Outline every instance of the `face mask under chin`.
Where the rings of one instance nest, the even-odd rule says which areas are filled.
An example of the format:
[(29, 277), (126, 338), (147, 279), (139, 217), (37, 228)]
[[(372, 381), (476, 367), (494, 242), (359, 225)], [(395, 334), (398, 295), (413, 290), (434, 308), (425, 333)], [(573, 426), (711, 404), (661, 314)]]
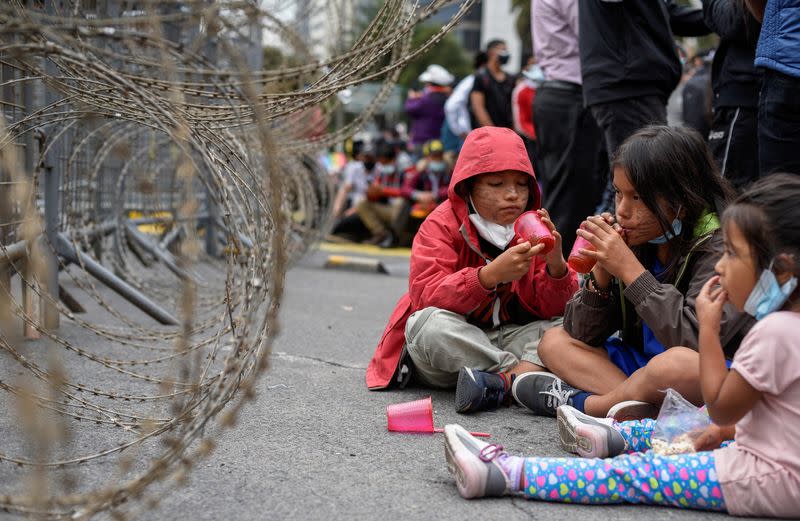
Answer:
[(501, 225), (484, 218), (474, 210), (475, 206), (470, 195), (469, 200), (473, 213), (469, 213), (469, 218), (477, 230), (480, 236), (490, 243), (504, 251), (515, 235), (514, 228), (514, 224), (505, 225)]
[(772, 270), (774, 260), (767, 269), (763, 270), (756, 284), (752, 290), (744, 306), (744, 311), (759, 320), (771, 313), (780, 309), (788, 299), (797, 287), (798, 281), (796, 277), (792, 276), (787, 282), (782, 285), (778, 283), (777, 278)]

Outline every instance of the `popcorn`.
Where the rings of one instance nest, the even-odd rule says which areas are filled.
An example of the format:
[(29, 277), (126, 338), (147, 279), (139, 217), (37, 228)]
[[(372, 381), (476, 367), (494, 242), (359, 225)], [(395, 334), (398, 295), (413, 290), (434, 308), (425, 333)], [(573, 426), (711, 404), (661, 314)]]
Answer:
[(677, 437), (674, 441), (670, 443), (665, 440), (654, 438), (651, 439), (652, 450), (659, 455), (665, 456), (689, 453), (694, 453), (695, 449), (693, 440), (690, 434), (686, 433)]

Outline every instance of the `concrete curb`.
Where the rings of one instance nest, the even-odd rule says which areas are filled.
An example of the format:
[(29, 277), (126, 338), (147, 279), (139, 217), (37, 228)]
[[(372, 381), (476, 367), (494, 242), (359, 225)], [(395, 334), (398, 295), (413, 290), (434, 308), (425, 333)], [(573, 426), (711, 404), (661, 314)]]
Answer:
[(327, 269), (334, 269), (348, 271), (371, 273), (390, 274), (385, 266), (380, 260), (360, 257), (356, 257), (340, 255), (330, 255), (323, 266)]

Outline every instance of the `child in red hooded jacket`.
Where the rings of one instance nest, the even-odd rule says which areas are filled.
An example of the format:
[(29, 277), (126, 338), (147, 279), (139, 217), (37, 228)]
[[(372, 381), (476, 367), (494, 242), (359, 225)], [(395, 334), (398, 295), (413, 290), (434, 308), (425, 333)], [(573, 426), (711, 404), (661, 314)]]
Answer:
[[(508, 128), (482, 127), (469, 133), (457, 162), (448, 191), (448, 200), (437, 207), (422, 224), (413, 242), (408, 293), (400, 299), (367, 370), (367, 384), (370, 389), (388, 388), (394, 380), (404, 385), (413, 373), (416, 382), (441, 389), (456, 387), (456, 410), (462, 412), (494, 409), (506, 400), (512, 377), (519, 373), (545, 370), (535, 350), (545, 330), (560, 323), (566, 303), (578, 288), (576, 275), (567, 265), (561, 252), (561, 239), (546, 210), (540, 209), (540, 196), (533, 170), (521, 138)], [(536, 208), (556, 238), (556, 245), (546, 256), (540, 255), (543, 245), (534, 246), (514, 235), (513, 223), (520, 214)]]

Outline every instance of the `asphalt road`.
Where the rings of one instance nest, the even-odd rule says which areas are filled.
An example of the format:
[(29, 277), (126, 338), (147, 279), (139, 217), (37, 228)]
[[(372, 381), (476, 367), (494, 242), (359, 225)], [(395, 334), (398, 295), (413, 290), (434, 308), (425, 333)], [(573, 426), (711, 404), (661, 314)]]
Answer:
[(316, 251), (289, 272), (282, 311), (282, 333), (275, 347), (273, 366), (260, 383), (257, 402), (248, 405), (236, 428), (222, 433), (216, 452), (190, 475), (188, 485), (169, 494), (159, 509), (144, 516), (150, 519), (254, 519), (354, 520), (581, 519), (640, 520), (643, 516), (653, 519), (723, 519), (722, 515), (653, 507), (629, 506), (594, 507), (540, 503), (519, 498), (461, 500), (445, 464), (442, 434), (421, 435), (386, 432), (385, 405), (433, 395), (435, 425), (458, 422), (470, 429), (491, 432), (493, 441), (515, 454), (550, 456), (564, 455), (558, 446), (555, 421), (526, 414), (519, 407), (461, 417), (453, 409), (453, 393), (415, 389), (387, 392), (369, 392), (364, 385), (365, 368), (394, 305), (407, 286), (408, 260), (404, 257), (378, 257), (390, 271), (389, 276), (328, 270), (321, 268), (329, 253)]
[[(122, 505), (124, 510), (149, 520), (367, 520), (388, 521), (495, 519), (587, 519), (638, 520), (646, 516), (653, 519), (723, 519), (721, 515), (639, 506), (592, 507), (541, 503), (520, 498), (462, 500), (446, 467), (442, 435), (387, 433), (386, 405), (432, 395), (436, 426), (459, 422), (469, 429), (488, 432), (511, 453), (538, 456), (564, 455), (558, 446), (554, 419), (535, 417), (516, 407), (464, 417), (454, 412), (452, 392), (434, 392), (418, 388), (387, 392), (369, 392), (364, 383), (365, 368), (395, 303), (407, 287), (408, 252), (363, 249), (352, 254), (382, 261), (389, 275), (323, 269), (330, 254), (348, 255), (348, 247), (326, 246), (327, 250), (310, 254), (288, 273), (281, 311), (281, 334), (275, 344), (271, 368), (258, 383), (257, 400), (246, 405), (235, 426), (218, 433), (211, 422), (207, 434), (216, 435), (217, 449), (207, 458), (199, 460), (182, 487), (153, 486), (148, 491), (146, 500), (160, 499), (156, 509), (138, 511), (146, 502)], [(75, 475), (80, 490), (97, 489), (115, 477), (118, 458), (110, 457), (80, 466)], [(73, 379), (106, 389), (116, 388), (116, 373), (88, 366), (77, 356), (67, 371)], [(125, 354), (126, 346), (113, 347), (66, 320), (58, 333), (75, 344), (102, 354), (116, 348)], [(111, 427), (89, 424), (74, 441), (76, 452), (87, 454), (107, 447)], [(23, 454), (26, 441), (8, 413), (0, 423), (4, 451)], [(27, 489), (24, 470), (5, 464), (0, 466), (0, 487), (19, 493)], [(0, 380), (12, 380), (23, 371), (5, 354)], [(20, 344), (26, 356), (44, 358), (46, 341)], [(134, 470), (141, 470), (158, 445), (139, 451)], [(102, 310), (91, 306), (92, 317), (102, 317)], [(11, 409), (4, 392), (0, 406)], [(101, 289), (109, 299), (120, 299)], [(136, 314), (120, 303), (120, 309)], [(106, 512), (98, 518), (111, 519)]]

